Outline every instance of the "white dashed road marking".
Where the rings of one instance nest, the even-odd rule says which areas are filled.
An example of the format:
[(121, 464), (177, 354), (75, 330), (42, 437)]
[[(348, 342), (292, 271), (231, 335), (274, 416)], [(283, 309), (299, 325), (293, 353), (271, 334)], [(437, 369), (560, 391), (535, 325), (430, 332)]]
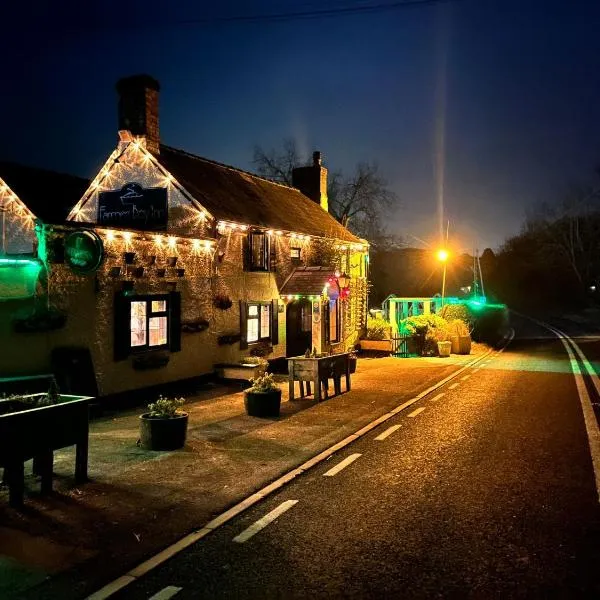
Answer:
[(463, 381), (464, 381), (470, 378), (472, 376), (469, 374), (464, 376), (460, 379)]
[(285, 512), (294, 506), (299, 500), (288, 500), (279, 505), (278, 507), (257, 521), (233, 539), (234, 542), (243, 543), (255, 535)]
[(166, 587), (149, 598), (149, 600), (168, 600), (174, 596), (184, 588), (173, 586), (168, 586)]
[(376, 441), (382, 441), (384, 440), (398, 429), (400, 428), (400, 425), (395, 425), (390, 427), (385, 431), (375, 438)]
[(411, 413), (406, 416), (412, 418), (414, 418), (415, 417), (423, 411), (425, 410), (425, 407), (420, 407)]
[(449, 384), (448, 389), (454, 389), (459, 386), (459, 383), (455, 383), (450, 385)]
[(433, 401), (436, 401), (443, 397), (445, 394), (446, 393), (442, 393), (438, 394), (429, 400)]
[(361, 456), (361, 453), (356, 453), (349, 456), (334, 467), (326, 472), (323, 476), (331, 477), (334, 476), (346, 467), (348, 466)]

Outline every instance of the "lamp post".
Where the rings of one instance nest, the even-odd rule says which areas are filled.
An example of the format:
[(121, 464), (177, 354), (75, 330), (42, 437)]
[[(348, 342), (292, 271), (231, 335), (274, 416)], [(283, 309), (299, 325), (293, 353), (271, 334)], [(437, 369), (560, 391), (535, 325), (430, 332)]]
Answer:
[(442, 308), (444, 305), (445, 290), (446, 272), (446, 268), (447, 262), (449, 255), (448, 251), (444, 249), (437, 250), (437, 260), (443, 263), (443, 268), (442, 291), (441, 300)]

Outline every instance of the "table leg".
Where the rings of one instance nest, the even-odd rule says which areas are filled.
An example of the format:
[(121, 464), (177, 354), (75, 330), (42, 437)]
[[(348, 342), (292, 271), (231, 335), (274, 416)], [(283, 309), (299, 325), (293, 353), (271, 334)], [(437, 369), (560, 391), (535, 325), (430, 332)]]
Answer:
[(311, 395), (311, 385), (310, 381), (306, 381), (306, 383), (307, 395)]
[(351, 389), (351, 379), (349, 366), (347, 366), (345, 375), (346, 381), (346, 391), (350, 391)]
[(75, 476), (75, 481), (79, 483), (86, 482), (88, 479), (88, 437), (87, 435), (76, 444), (76, 453)]
[(16, 461), (12, 461), (10, 464), (5, 466), (5, 471), (9, 486), (9, 505), (14, 508), (20, 508), (23, 506), (24, 486), (24, 460), (18, 460)]
[(305, 394), (305, 390), (304, 383), (303, 381), (299, 381), (299, 388), (300, 398), (304, 398)]
[(295, 394), (294, 385), (294, 381), (293, 379), (289, 379), (289, 400), (292, 401), (294, 400), (294, 392)]
[(314, 380), (314, 398), (316, 402), (320, 402), (321, 398), (320, 382), (318, 376), (316, 376)]
[(52, 491), (53, 479), (53, 450), (49, 450), (35, 457), (38, 467), (38, 474), (41, 475), (41, 490), (42, 494), (49, 493)]
[(335, 375), (334, 378), (334, 393), (337, 395), (341, 394), (341, 376), (339, 375)]

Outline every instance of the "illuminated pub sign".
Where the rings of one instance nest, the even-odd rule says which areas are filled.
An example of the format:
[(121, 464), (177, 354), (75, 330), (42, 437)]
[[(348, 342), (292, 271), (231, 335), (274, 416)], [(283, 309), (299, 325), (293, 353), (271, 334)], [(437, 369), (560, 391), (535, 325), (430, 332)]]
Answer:
[(104, 254), (104, 250), (102, 240), (95, 232), (87, 230), (79, 230), (69, 234), (64, 240), (65, 261), (72, 270), (79, 274), (86, 274), (95, 272), (103, 260)]
[(167, 230), (167, 188), (143, 188), (139, 183), (127, 183), (120, 190), (100, 192), (98, 196), (98, 207), (97, 224), (104, 226), (111, 226), (131, 228), (145, 230)]

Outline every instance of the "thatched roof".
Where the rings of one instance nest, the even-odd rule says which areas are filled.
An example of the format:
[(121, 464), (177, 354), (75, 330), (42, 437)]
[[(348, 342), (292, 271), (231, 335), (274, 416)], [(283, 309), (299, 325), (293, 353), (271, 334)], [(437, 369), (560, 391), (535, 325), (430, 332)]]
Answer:
[(334, 217), (296, 189), (270, 181), (247, 172), (181, 151), (162, 144), (156, 158), (191, 195), (218, 219), (232, 222), (337, 239), (350, 242), (361, 241), (340, 224)]

